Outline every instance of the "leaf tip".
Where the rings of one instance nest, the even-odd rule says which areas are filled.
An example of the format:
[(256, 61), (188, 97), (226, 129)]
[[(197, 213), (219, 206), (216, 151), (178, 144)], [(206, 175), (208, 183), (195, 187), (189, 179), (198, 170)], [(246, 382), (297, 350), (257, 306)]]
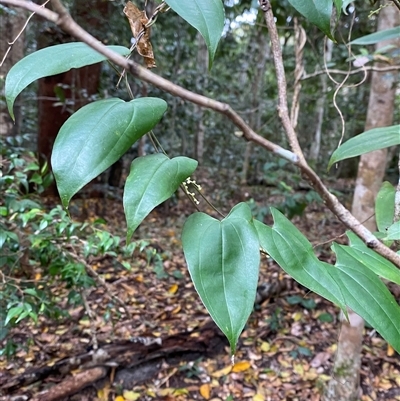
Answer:
[(9, 114), (12, 119), (15, 125), (15, 116), (13, 110), (13, 103), (15, 102), (10, 102), (8, 98), (6, 101), (7, 102), (7, 106)]

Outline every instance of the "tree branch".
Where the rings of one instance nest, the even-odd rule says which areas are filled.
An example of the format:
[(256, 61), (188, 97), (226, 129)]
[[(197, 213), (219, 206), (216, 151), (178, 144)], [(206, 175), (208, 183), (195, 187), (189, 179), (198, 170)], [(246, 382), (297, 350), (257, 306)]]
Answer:
[[(94, 49), (122, 68), (127, 70), (136, 77), (178, 97), (203, 107), (208, 108), (225, 115), (243, 132), (243, 136), (248, 140), (253, 142), (298, 166), (304, 175), (323, 199), (327, 207), (350, 229), (355, 233), (370, 247), (400, 268), (400, 256), (383, 244), (352, 215), (325, 186), (317, 174), (307, 165), (298, 142), (297, 136), (290, 122), (287, 104), (286, 83), (281, 50), (273, 14), (271, 9), (264, 11), (270, 32), (275, 65), (277, 69), (279, 100), (278, 110), (282, 123), (289, 138), (293, 152), (279, 146), (255, 133), (235, 111), (227, 104), (208, 98), (185, 89), (165, 79), (112, 51), (79, 26), (72, 18), (59, 0), (52, 0), (55, 12), (43, 8), (31, 2), (22, 0), (0, 0), (0, 4), (10, 5), (27, 9), (53, 22), (66, 32), (75, 38), (87, 44)], [(270, 4), (265, 0), (259, 0), (264, 4)]]
[(400, 1), (398, 0), (392, 0), (394, 5), (400, 10)]
[[(325, 186), (318, 175), (309, 167), (304, 157), (300, 157), (298, 165), (304, 175), (323, 199), (327, 207), (349, 228), (361, 238), (364, 240), (368, 247), (372, 248), (400, 268), (400, 256), (382, 243), (351, 214)], [(259, 0), (260, 6), (264, 13), (265, 18), (271, 41), (278, 87), (279, 99), (279, 103), (278, 108), (280, 117), (293, 151), (297, 154), (299, 146), (296, 134), (291, 123), (287, 106), (287, 100), (285, 74), (279, 36), (276, 27), (275, 20), (269, 0)]]

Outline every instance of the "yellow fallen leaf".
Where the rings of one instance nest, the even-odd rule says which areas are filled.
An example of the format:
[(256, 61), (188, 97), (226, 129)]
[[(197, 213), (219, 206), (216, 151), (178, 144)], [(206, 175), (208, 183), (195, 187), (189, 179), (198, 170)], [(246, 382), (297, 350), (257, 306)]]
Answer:
[(271, 347), (269, 343), (267, 342), (262, 342), (261, 345), (261, 347), (260, 347), (263, 352), (267, 352), (270, 351)]
[(172, 294), (175, 294), (176, 293), (178, 289), (178, 285), (177, 284), (173, 284), (169, 289), (168, 292)]
[(297, 312), (292, 315), (292, 316), (295, 322), (299, 321), (301, 320), (303, 316), (302, 312)]
[(36, 273), (35, 276), (35, 281), (37, 281), (41, 280), (42, 276), (42, 274), (40, 273)]
[(224, 368), (219, 370), (212, 373), (211, 374), (212, 378), (213, 377), (219, 378), (227, 375), (232, 371), (232, 366), (230, 365)]
[(265, 401), (265, 397), (262, 395), (258, 393), (259, 394), (254, 395), (253, 397), (253, 401)]
[(320, 380), (326, 382), (330, 380), (332, 378), (328, 375), (322, 374), (320, 374), (318, 378)]
[(203, 384), (202, 386), (201, 384), (199, 391), (201, 395), (204, 399), (209, 400), (210, 396), (210, 391), (211, 389), (210, 384)]
[(301, 376), (305, 375), (304, 374), (304, 369), (302, 365), (300, 364), (294, 364), (293, 368), (294, 372)]
[(168, 395), (170, 395), (174, 392), (174, 388), (165, 388), (158, 391), (159, 395), (164, 397)]
[(113, 400), (116, 401), (125, 401), (124, 397), (119, 395)]
[(387, 352), (387, 356), (391, 357), (392, 356), (393, 356), (395, 352), (393, 347), (389, 344), (388, 345)]
[(251, 366), (250, 362), (248, 361), (241, 361), (237, 363), (232, 367), (232, 372), (236, 373), (238, 372), (242, 372), (248, 370)]
[(174, 396), (185, 395), (189, 394), (188, 390), (185, 388), (178, 388), (180, 389), (176, 389), (173, 393)]
[(140, 397), (140, 393), (126, 390), (124, 390), (123, 393), (123, 398), (127, 401), (137, 401), (139, 398)]

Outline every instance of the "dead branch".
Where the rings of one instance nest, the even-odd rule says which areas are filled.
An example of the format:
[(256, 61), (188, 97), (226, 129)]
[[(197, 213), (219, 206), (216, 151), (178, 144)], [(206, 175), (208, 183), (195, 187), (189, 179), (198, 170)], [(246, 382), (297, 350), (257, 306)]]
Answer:
[(104, 377), (107, 373), (107, 369), (103, 367), (97, 367), (81, 372), (68, 378), (59, 384), (52, 387), (48, 390), (46, 390), (40, 393), (35, 397), (30, 400), (32, 401), (55, 401), (67, 396), (72, 395), (76, 393), (84, 388), (90, 384)]

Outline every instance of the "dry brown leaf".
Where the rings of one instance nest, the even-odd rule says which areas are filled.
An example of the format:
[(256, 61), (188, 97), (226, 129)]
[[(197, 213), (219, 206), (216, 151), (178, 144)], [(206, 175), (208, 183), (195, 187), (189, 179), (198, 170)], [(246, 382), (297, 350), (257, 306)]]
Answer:
[[(128, 1), (125, 6), (123, 12), (127, 16), (132, 32), (133, 36), (136, 41), (136, 47), (138, 52), (144, 59), (147, 68), (151, 68), (156, 67), (152, 46), (150, 40), (150, 28), (145, 27), (149, 20), (145, 12), (146, 11), (141, 11), (130, 1)], [(139, 36), (143, 30), (144, 31), (143, 35)]]

